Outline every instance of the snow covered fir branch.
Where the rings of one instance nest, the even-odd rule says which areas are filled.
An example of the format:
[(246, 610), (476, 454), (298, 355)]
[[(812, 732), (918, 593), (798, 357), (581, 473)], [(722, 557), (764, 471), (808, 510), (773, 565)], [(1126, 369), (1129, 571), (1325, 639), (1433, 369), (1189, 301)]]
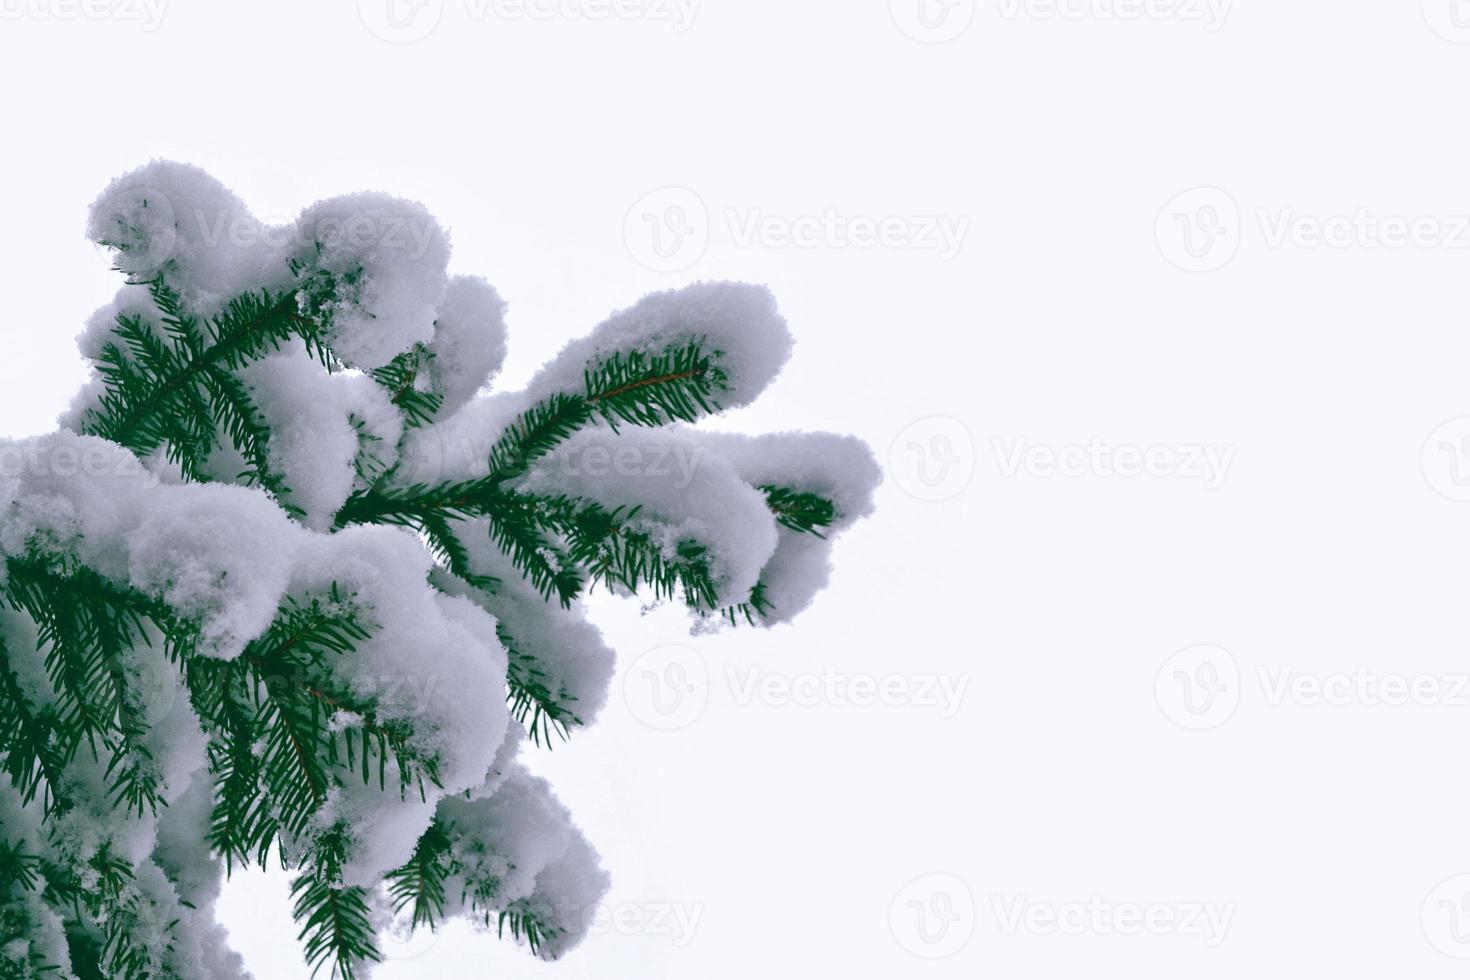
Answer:
[[(377, 936), (394, 920), (429, 929), (461, 916), (552, 960), (582, 939), (609, 881), (593, 848), (549, 789), (518, 758), (593, 722), (604, 703), (615, 661), (581, 602), (594, 588), (686, 605), (697, 628), (786, 623), (826, 585), (833, 538), (869, 512), (879, 473), (866, 446), (847, 436), (791, 432), (755, 437), (700, 429), (695, 422), (754, 400), (783, 367), (793, 342), (769, 292), (756, 286), (709, 282), (646, 297), (567, 346), (521, 390), (485, 394), (505, 357), (504, 303), (485, 280), (448, 274), (448, 238), (420, 205), (375, 193), (324, 200), (286, 227), (263, 226), (216, 180), (190, 166), (158, 161), (118, 179), (92, 207), (88, 229), (126, 279), (113, 302), (93, 315), (79, 340), (93, 375), (50, 436), (0, 443), (0, 819), (0, 976), (226, 979), (248, 975), (213, 914), (224, 874), (271, 864), (293, 872), (292, 905), (306, 962), (326, 974), (362, 978), (381, 957)], [(692, 466), (606, 465), (673, 458)]]

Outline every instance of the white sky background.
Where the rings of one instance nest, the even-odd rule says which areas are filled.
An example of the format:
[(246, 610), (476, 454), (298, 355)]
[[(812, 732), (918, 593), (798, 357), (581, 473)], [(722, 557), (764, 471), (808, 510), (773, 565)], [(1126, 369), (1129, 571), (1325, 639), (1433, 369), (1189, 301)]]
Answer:
[[(1470, 426), (1436, 428), (1470, 413), (1468, 126), (1470, 5), (1365, 2), (1150, 0), (1143, 17), (1118, 19), (1111, 0), (1032, 0), (958, 1), (939, 31), (966, 29), (942, 46), (917, 42), (909, 1), (833, 0), (702, 0), (685, 31), (659, 17), (508, 19), (447, 0), (437, 29), (413, 44), (375, 37), (352, 2), (171, 0), (151, 31), (140, 0), (98, 0), (114, 17), (84, 16), (61, 0), (0, 0), (0, 185), (3, 189), (0, 430), (11, 437), (48, 431), (84, 375), (72, 337), (118, 283), (82, 232), (85, 208), (110, 178), (156, 155), (203, 164), (265, 218), (282, 220), (319, 198), (369, 187), (423, 200), (454, 235), (453, 271), (488, 275), (511, 304), (508, 383), (517, 384), (566, 341), (646, 292), (702, 278), (752, 279), (773, 287), (798, 339), (792, 364), (761, 400), (727, 422), (746, 431), (812, 427), (861, 434), (890, 467), (876, 516), (840, 540), (833, 585), (795, 626), (688, 639), (680, 614), (600, 601), (597, 609), (625, 669), (647, 650), (682, 642), (708, 667), (708, 709), (677, 732), (648, 728), (618, 678), (602, 724), (538, 759), (613, 871), (612, 922), (553, 967), (459, 927), (381, 970), (381, 977), (623, 978), (1192, 976), (1459, 976), (1470, 949), (1470, 913), (1456, 912), (1469, 870), (1467, 567)], [(909, 705), (738, 703), (730, 669), (797, 678), (832, 666), (845, 677), (967, 683), (958, 714)], [(844, 218), (968, 221), (961, 250), (738, 241), (753, 213), (786, 225), (830, 210)], [(223, 916), (257, 977), (303, 978), (282, 877), (231, 882)], [(624, 232), (689, 197), (644, 197), (668, 185), (691, 189), (709, 216), (671, 273), (648, 269), (649, 241)], [(1103, 449), (1166, 447), (1151, 476), (1119, 477), (1108, 462), (1067, 453), (1096, 437)], [(910, 442), (959, 457), (929, 502)], [(1191, 715), (1176, 673), (1209, 681), (1223, 685), (1211, 713)], [(1230, 455), (1217, 488), (1193, 472), (1192, 446)], [(1047, 475), (1042, 456), (1010, 469), (1015, 448), (1059, 452), (1082, 472)], [(1419, 703), (1393, 704), (1393, 683), (1421, 677)], [(1222, 936), (1191, 916), (1196, 906), (1229, 918)], [(698, 917), (692, 936), (669, 934), (675, 916)], [(1314, 703), (1311, 683), (1326, 683), (1339, 703)]]

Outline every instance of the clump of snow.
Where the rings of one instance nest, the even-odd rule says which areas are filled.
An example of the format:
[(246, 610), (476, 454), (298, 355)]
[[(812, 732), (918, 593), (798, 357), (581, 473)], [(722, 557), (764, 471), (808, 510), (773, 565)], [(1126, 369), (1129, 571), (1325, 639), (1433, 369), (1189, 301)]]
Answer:
[(285, 268), (276, 269), (279, 250), (271, 247), (273, 238), (234, 194), (199, 167), (160, 159), (114, 180), (91, 206), (87, 227), (88, 237), (112, 251), (114, 265), (137, 282), (160, 276), (193, 310), (211, 314), (236, 295), (282, 278)]
[(516, 765), (501, 785), (490, 795), (444, 799), (436, 817), (451, 842), (451, 860), (461, 870), (446, 885), (446, 914), (473, 917), (472, 899), (478, 901), (481, 917), (486, 909), (507, 910), (533, 918), (546, 938), (540, 954), (552, 960), (580, 942), (590, 928), (596, 906), (608, 888), (608, 878), (592, 850), (546, 782)]
[(272, 470), (279, 475), (285, 488), (284, 502), (299, 509), (306, 526), (323, 531), (330, 530), (334, 517), (352, 491), (363, 483), (362, 474), (382, 475), (397, 461), (397, 448), (404, 422), (382, 387), (363, 375), (326, 373), (298, 342), (279, 353), (249, 365), (241, 372), (270, 431), (268, 454)]
[(458, 411), (441, 418), (430, 425), (410, 430), (403, 440), (399, 467), (392, 477), (392, 485), (401, 489), (415, 485), (476, 479), (488, 475), (490, 451), (506, 428), (528, 407), (522, 395), (498, 394), (473, 399)]
[(496, 637), (494, 619), (465, 599), (441, 596), (426, 582), (431, 560), (413, 534), (393, 527), (353, 527), (332, 536), (312, 535), (299, 556), (290, 591), (301, 596), (322, 595), (334, 585), (363, 610), (372, 634), (349, 654), (332, 658), (325, 665), (334, 687), (373, 705), (373, 725), (409, 724), (416, 756), (436, 762), (440, 786), (426, 785), (423, 798), (415, 786), (404, 798), (398, 791), (396, 761), (389, 766), (388, 788), (347, 779), (321, 823), (323, 828), (344, 821), (358, 843), (343, 877), (351, 884), (371, 884), (408, 859), (442, 795), (461, 793), (483, 782), (504, 739), (509, 716), (505, 700), (506, 656)]
[(492, 541), (486, 521), (473, 521), (462, 524), (462, 533), (471, 566), (477, 574), (494, 578), (498, 584), (492, 591), (472, 588), (444, 573), (436, 574), (435, 581), (442, 589), (466, 596), (490, 612), (525, 656), (530, 656), (545, 688), (583, 725), (591, 724), (604, 706), (615, 665), (615, 656), (596, 627), (585, 619), (585, 605), (576, 601), (568, 610), (547, 601)]
[(327, 199), (306, 209), (297, 220), (295, 261), (303, 267), (308, 283), (319, 273), (321, 288), (309, 285), (305, 299), (313, 313), (328, 317), (327, 340), (346, 365), (367, 369), (381, 367), (417, 343), (428, 343), (433, 338), (435, 314), (446, 295), (449, 237), (421, 204), (378, 193), (362, 193)]
[(776, 376), (789, 358), (794, 341), (770, 291), (761, 286), (730, 282), (702, 282), (681, 289), (648, 295), (631, 307), (612, 315), (585, 337), (570, 343), (532, 379), (527, 389), (527, 400), (538, 400), (555, 393), (584, 391), (584, 371), (612, 354), (633, 351), (656, 355), (701, 340), (707, 352), (718, 352), (716, 367), (724, 373), (728, 390), (716, 394), (722, 409), (743, 406), (757, 397)]
[(487, 281), (479, 277), (455, 276), (450, 279), (443, 303), (437, 313), (432, 341), (428, 346), (428, 370), (431, 390), (442, 398), (439, 414), (448, 415), (462, 406), (493, 378), (503, 364), (507, 348), (504, 314), (506, 304)]
[(831, 570), (830, 556), (835, 537), (872, 512), (874, 493), (883, 475), (868, 446), (857, 438), (826, 433), (784, 432), (754, 437), (732, 433), (703, 433), (699, 438), (708, 451), (728, 461), (742, 479), (752, 486), (776, 486), (820, 496), (834, 503), (834, 522), (818, 536), (781, 526), (776, 550), (759, 574), (765, 596), (772, 606), (761, 620), (768, 625), (789, 621), (806, 608), (828, 582)]
[(135, 528), (124, 535), (129, 555), (129, 585), (160, 599), (187, 618), (199, 622), (201, 654), (229, 659), (238, 655), (250, 640), (264, 631), (273, 620), (290, 573), (297, 538), (289, 519), (263, 495), (233, 486), (188, 484), (156, 487)]
[(628, 522), (631, 530), (648, 535), (671, 562), (679, 559), (679, 547), (690, 541), (702, 546), (716, 590), (715, 603), (720, 607), (737, 603), (747, 597), (777, 545), (776, 527), (762, 494), (739, 476), (732, 464), (716, 454), (704, 452), (692, 429), (623, 427), (615, 431), (605, 427), (591, 427), (570, 437), (553, 452), (537, 461), (515, 488), (528, 494), (551, 495), (563, 494), (595, 502), (610, 510), (640, 508)]

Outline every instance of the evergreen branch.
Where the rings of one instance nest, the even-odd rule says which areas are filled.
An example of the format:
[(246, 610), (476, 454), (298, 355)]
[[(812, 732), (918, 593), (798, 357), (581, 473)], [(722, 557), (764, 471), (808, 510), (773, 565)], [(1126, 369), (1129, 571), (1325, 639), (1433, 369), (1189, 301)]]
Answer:
[(49, 815), (55, 806), (65, 757), (59, 746), (54, 712), (49, 707), (37, 708), (30, 703), (10, 664), (8, 647), (0, 637), (0, 754), (4, 759), (4, 771), (21, 797), (23, 805), (29, 805), (35, 798), (39, 789), (44, 786), (43, 813)]
[(636, 592), (644, 588), (651, 589), (656, 600), (672, 599), (679, 594), (692, 609), (714, 609), (717, 593), (705, 545), (689, 538), (677, 544), (670, 555), (639, 520), (640, 507), (607, 509), (596, 503), (561, 497), (542, 501), (547, 523), (566, 539), (572, 561), (587, 569), (592, 580), (610, 589)]
[(79, 977), (107, 980), (153, 980), (161, 975), (165, 957), (175, 949), (177, 919), (164, 925), (166, 941), (137, 944), (134, 936), (150, 932), (157, 927), (140, 923), (142, 899), (135, 885), (133, 869), (129, 861), (112, 853), (112, 843), (105, 843), (76, 870), (51, 862), (41, 862), (41, 872), (47, 883), (42, 899), (49, 905), (67, 910), (67, 938), (74, 973)]
[(357, 478), (361, 483), (371, 486), (390, 471), (390, 465), (373, 451), (373, 447), (384, 441), (381, 437), (369, 431), (367, 422), (355, 413), (349, 413), (348, 420), (354, 431), (358, 442), (358, 448), (353, 460), (353, 468)]
[(423, 925), (433, 930), (444, 916), (446, 901), (446, 883), (453, 872), (449, 856), (452, 841), (436, 819), (419, 839), (409, 861), (386, 875), (385, 880), (396, 915), (411, 907), (411, 928), (417, 928)]
[[(540, 956), (542, 948), (546, 942), (560, 937), (562, 930), (544, 923), (529, 909), (522, 903), (517, 903), (499, 912), (497, 919), (497, 936), (503, 938), (507, 930), (516, 941), (524, 939), (533, 955)], [(486, 918), (488, 924), (489, 914)]]
[[(727, 386), (726, 374), (714, 364), (719, 353), (706, 353), (702, 339), (652, 355), (639, 351), (613, 353), (584, 371), (584, 394), (557, 393), (537, 403), (508, 425), (489, 453), (487, 477), (429, 486), (421, 484), (399, 490), (370, 487), (353, 494), (336, 516), (337, 528), (364, 522), (403, 525), (423, 534), (438, 557), (459, 577), (482, 587), (449, 523), (485, 517), (493, 540), (544, 597), (554, 597), (566, 608), (583, 591), (583, 574), (547, 533), (562, 531), (538, 505), (539, 498), (506, 492), (503, 486), (599, 416), (615, 428), (619, 422), (651, 426), (673, 421), (691, 421), (718, 408), (713, 395)], [(646, 580), (662, 597), (682, 587), (692, 606), (711, 607), (715, 592), (698, 556), (685, 545), (675, 560), (666, 560), (649, 539), (630, 534), (612, 546), (596, 551), (589, 574), (608, 583), (620, 582), (633, 589)], [(409, 381), (407, 360), (384, 375), (401, 386)]]
[(822, 530), (830, 526), (836, 518), (836, 508), (832, 501), (817, 494), (774, 485), (763, 485), (758, 488), (765, 494), (768, 507), (781, 525), (795, 531), (823, 537)]
[(146, 620), (166, 629), (174, 619), (165, 606), (115, 586), (87, 568), (53, 569), (43, 562), (9, 559), (5, 597), (12, 606), (26, 613), (37, 625), (39, 642), (46, 648), (45, 667), (57, 697), (53, 730), (61, 735), (56, 756), (65, 766), (85, 739), (94, 757), (99, 757), (99, 745), (108, 753), (107, 772), (111, 793), (140, 815), (159, 806), (160, 775), (143, 740), (147, 727), (140, 693), (133, 689), (124, 656), (138, 644), (149, 645)]
[(748, 625), (758, 625), (758, 621), (765, 618), (774, 607), (766, 595), (766, 585), (764, 581), (757, 581), (746, 601), (726, 608), (721, 611), (723, 618), (733, 626), (738, 626), (742, 620)]
[(634, 425), (656, 426), (675, 421), (690, 422), (719, 409), (713, 394), (728, 388), (728, 378), (717, 364), (720, 352), (705, 352), (703, 338), (654, 354), (637, 350), (615, 353), (585, 370), (586, 399), (614, 429), (619, 421)]
[(465, 520), (487, 515), (494, 505), (496, 490), (495, 483), (488, 478), (444, 483), (433, 486), (418, 484), (402, 490), (386, 489), (359, 491), (351, 496), (336, 516), (335, 522), (337, 529), (354, 524), (390, 524), (422, 530), (426, 521), (437, 517), (446, 520)]
[(10, 967), (11, 975), (28, 978), (60, 976), (60, 965), (46, 961), (41, 944), (33, 941), (45, 928), (33, 910), (32, 899), (41, 897), (36, 894), (41, 888), (41, 859), (25, 850), (24, 845), (0, 838), (0, 963)]
[(333, 587), (325, 599), (288, 600), (267, 632), (248, 645), (238, 660), (225, 662), (197, 659), (185, 671), (192, 701), (211, 735), (210, 765), (216, 782), (216, 801), (211, 823), (211, 842), (230, 861), (265, 863), (273, 844), (302, 833), (345, 773), (358, 773), (364, 782), (386, 789), (388, 758), (396, 762), (400, 795), (415, 787), (422, 800), (427, 798), (427, 784), (439, 785), (438, 762), (414, 746), (411, 726), (403, 720), (379, 721), (372, 703), (338, 689), (328, 659), (348, 654), (372, 635), (359, 610)]
[(238, 376), (218, 367), (213, 367), (203, 373), (202, 383), (209, 396), (209, 405), (214, 431), (224, 431), (247, 464), (247, 470), (238, 476), (245, 485), (257, 485), (270, 492), (279, 505), (295, 516), (300, 516), (301, 510), (285, 502), (286, 487), (282, 475), (273, 470), (269, 457), (270, 429), (255, 403), (248, 389)]
[(490, 479), (499, 484), (524, 473), (531, 465), (599, 416), (615, 429), (619, 422), (652, 427), (675, 421), (690, 422), (719, 409), (713, 395), (728, 386), (726, 376), (714, 363), (720, 355), (705, 353), (702, 339), (655, 355), (634, 351), (614, 353), (584, 370), (584, 393), (556, 393), (533, 405), (512, 422), (493, 446), (489, 458)]
[(497, 545), (545, 598), (556, 597), (563, 608), (568, 608), (581, 592), (583, 581), (579, 568), (543, 533), (546, 515), (537, 507), (538, 499), (507, 494), (497, 498), (501, 505), (492, 509), (488, 516), (490, 535)]
[(420, 388), (419, 382), (421, 371), (426, 362), (435, 355), (420, 343), (398, 355), (387, 365), (369, 372), (376, 382), (387, 390), (391, 401), (403, 413), (406, 428), (420, 427), (432, 421), (442, 407), (442, 396)]
[(507, 677), (508, 701), (512, 716), (523, 726), (534, 744), (548, 748), (552, 745), (552, 734), (564, 740), (569, 739), (570, 728), (583, 726), (583, 721), (567, 706), (576, 698), (563, 688), (553, 691), (547, 683), (546, 675), (539, 667), (534, 657), (525, 651), (497, 619), (497, 635), (508, 654)]
[(442, 514), (430, 513), (422, 516), (420, 530), (432, 554), (454, 575), (468, 584), (483, 591), (492, 592), (499, 588), (500, 584), (496, 578), (475, 572), (468, 550), (454, 531), (449, 519)]
[(302, 927), (297, 939), (304, 941), (304, 952), (313, 977), (325, 966), (330, 965), (332, 977), (355, 980), (363, 963), (381, 962), (364, 887), (342, 885), (341, 875), (349, 846), (345, 829), (339, 824), (319, 840), (309, 861), (292, 885), (293, 917)]
[(24, 846), (7, 840), (0, 840), (0, 886), (7, 890), (31, 891), (35, 889), (40, 880), (39, 869), (40, 860), (38, 856), (29, 854), (25, 851)]
[(592, 421), (594, 414), (593, 404), (587, 396), (574, 394), (554, 394), (524, 412), (506, 428), (491, 450), (489, 458), (490, 481), (498, 484), (521, 474), (536, 460), (549, 453), (569, 437)]
[(266, 462), (265, 448), (269, 435), (241, 382), (232, 375), (245, 365), (277, 351), (296, 337), (330, 369), (337, 363), (326, 346), (322, 320), (302, 313), (301, 291), (247, 293), (234, 297), (218, 315), (202, 320), (185, 311), (180, 296), (159, 279), (149, 283), (150, 294), (161, 315), (167, 345), (139, 316), (120, 315), (113, 332), (120, 342), (106, 344), (97, 362), (104, 389), (98, 405), (85, 417), (81, 430), (116, 442), (143, 456), (163, 445), (188, 476), (198, 479), (203, 461), (218, 441), (216, 431), (223, 426), (238, 451), (250, 462), (255, 480), (268, 488), (279, 487)]

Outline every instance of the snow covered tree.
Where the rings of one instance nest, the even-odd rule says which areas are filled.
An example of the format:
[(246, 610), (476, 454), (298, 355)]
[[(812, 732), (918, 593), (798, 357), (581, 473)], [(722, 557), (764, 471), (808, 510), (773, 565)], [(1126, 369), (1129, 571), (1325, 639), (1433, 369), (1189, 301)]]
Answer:
[(579, 602), (594, 586), (687, 605), (697, 626), (783, 623), (826, 585), (832, 536), (869, 511), (878, 470), (860, 441), (826, 434), (740, 435), (703, 431), (690, 423), (754, 399), (783, 366), (792, 341), (767, 291), (712, 282), (647, 297), (568, 346), (521, 391), (482, 395), (505, 355), (503, 302), (483, 279), (448, 275), (448, 239), (421, 206), (375, 193), (325, 200), (285, 227), (260, 224), (229, 191), (195, 167), (159, 161), (115, 181), (91, 208), (89, 231), (126, 279), (114, 301), (92, 317), (79, 342), (94, 374), (51, 436), (0, 443), (0, 770), (0, 976), (228, 978), (245, 975), (212, 911), (224, 873), (272, 861), (294, 872), (293, 907), (308, 963), (345, 977), (362, 976), (379, 957), (375, 936), (393, 919), (431, 928), (462, 915), (553, 958), (580, 941), (608, 881), (594, 851), (548, 788), (516, 759), (525, 742), (546, 743), (592, 721), (605, 701), (614, 660)]

